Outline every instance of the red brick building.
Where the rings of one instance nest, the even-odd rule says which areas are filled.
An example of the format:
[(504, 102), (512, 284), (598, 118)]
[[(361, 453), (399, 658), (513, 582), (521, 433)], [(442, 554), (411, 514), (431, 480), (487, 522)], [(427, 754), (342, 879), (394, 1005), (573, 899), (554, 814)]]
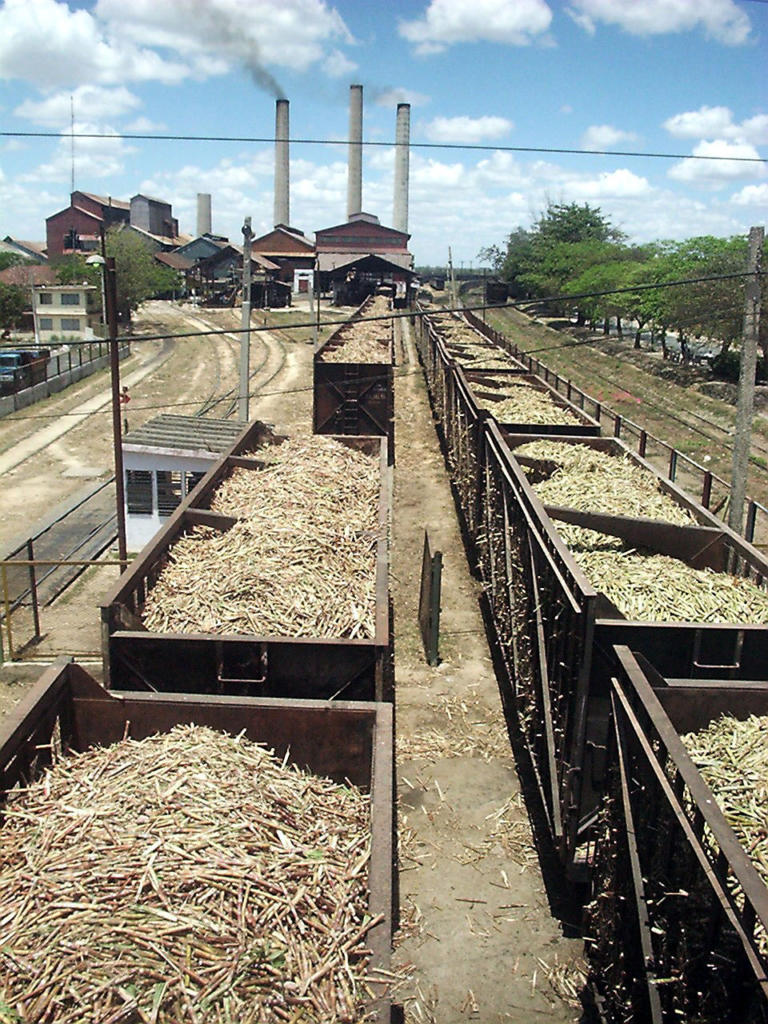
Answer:
[(49, 259), (75, 252), (91, 252), (99, 249), (101, 233), (116, 225), (130, 223), (131, 204), (124, 201), (75, 190), (71, 195), (70, 206), (46, 219), (47, 252)]

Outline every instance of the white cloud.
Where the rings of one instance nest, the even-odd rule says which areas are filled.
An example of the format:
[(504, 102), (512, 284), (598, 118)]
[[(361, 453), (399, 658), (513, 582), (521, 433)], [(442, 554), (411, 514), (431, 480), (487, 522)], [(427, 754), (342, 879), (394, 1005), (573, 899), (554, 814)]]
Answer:
[(140, 99), (124, 87), (112, 88), (90, 85), (82, 85), (72, 91), (54, 93), (39, 101), (27, 100), (22, 103), (14, 110), (14, 114), (41, 125), (60, 128), (70, 124), (72, 107), (76, 118), (86, 116), (94, 121), (106, 118), (114, 119), (133, 111), (141, 105)]
[(725, 140), (701, 141), (693, 148), (693, 156), (699, 158), (714, 157), (712, 160), (687, 158), (670, 168), (667, 175), (676, 181), (721, 187), (734, 179), (761, 177), (766, 176), (766, 169), (763, 163), (749, 162), (759, 158), (759, 154), (753, 145), (742, 142), (730, 142)]
[(422, 18), (410, 21), (401, 20), (398, 25), (399, 34), (415, 46), (416, 53), (423, 55), (440, 52), (451, 44), (486, 41), (519, 46), (528, 44), (536, 37), (540, 38), (548, 31), (553, 14), (544, 0), (475, 0), (471, 3), (461, 0), (431, 0)]
[(339, 78), (350, 74), (358, 68), (358, 64), (352, 61), (344, 54), (340, 51), (336, 49), (331, 52), (324, 61), (323, 67), (327, 74), (332, 78)]
[(650, 184), (647, 179), (627, 169), (618, 169), (612, 172), (603, 172), (595, 178), (570, 182), (569, 191), (572, 196), (589, 201), (600, 201), (609, 198), (636, 198), (648, 195), (652, 190)]
[(185, 66), (164, 59), (157, 53), (124, 40), (110, 40), (104, 33), (96, 18), (87, 9), (71, 10), (67, 5), (56, 0), (7, 0), (0, 10), (0, 77), (7, 79), (17, 78), (31, 82), (43, 89), (89, 83), (110, 84), (131, 81), (154, 80), (169, 84), (179, 82), (189, 74)]
[(568, 12), (587, 32), (594, 33), (597, 23), (616, 26), (634, 35), (646, 36), (689, 31), (703, 26), (707, 35), (727, 45), (740, 45), (747, 41), (751, 28), (750, 17), (731, 0), (631, 0), (627, 3), (620, 0), (572, 0)]
[(59, 0), (6, 0), (0, 11), (0, 78), (27, 80), (42, 89), (69, 87), (82, 83), (105, 85), (150, 80), (173, 85), (191, 77), (202, 79), (227, 73), (235, 64), (248, 69), (257, 83), (272, 93), (282, 92), (270, 69), (274, 67), (303, 71), (314, 65), (324, 66), (330, 75), (345, 74), (353, 65), (334, 44), (355, 42), (339, 13), (323, 0), (284, 0), (279, 6), (271, 0), (136, 0), (99, 0), (93, 9), (74, 9)]
[[(76, 182), (83, 182), (95, 178), (115, 177), (124, 173), (127, 160), (137, 150), (128, 144), (117, 131), (102, 124), (75, 121), (75, 134), (74, 160)], [(63, 131), (56, 149), (50, 160), (23, 174), (18, 175), (17, 180), (22, 183), (57, 182), (70, 182), (72, 166), (71, 136)]]
[(514, 127), (514, 123), (503, 117), (487, 115), (475, 118), (466, 116), (446, 117), (437, 117), (423, 126), (424, 133), (429, 141), (436, 142), (475, 144), (485, 139), (497, 139), (509, 133)]
[(133, 121), (125, 125), (125, 130), (131, 132), (142, 134), (156, 132), (163, 132), (167, 130), (167, 125), (161, 122), (155, 122), (145, 116), (140, 116)]
[(635, 142), (639, 139), (635, 133), (619, 129), (609, 125), (594, 125), (588, 127), (581, 137), (580, 144), (581, 149), (589, 151), (597, 151), (611, 149), (621, 142)]
[(423, 106), (428, 104), (432, 101), (430, 96), (402, 87), (396, 87), (379, 92), (374, 94), (374, 101), (377, 106), (389, 108), (394, 107), (400, 103), (408, 103), (412, 106)]
[(697, 110), (685, 112), (675, 115), (664, 122), (663, 127), (673, 136), (678, 138), (711, 139), (724, 139), (756, 144), (768, 143), (768, 114), (759, 114), (740, 123), (734, 123), (732, 110), (723, 106), (712, 107), (703, 106)]
[(746, 186), (732, 196), (730, 202), (738, 206), (745, 206), (768, 207), (768, 183), (764, 183), (757, 185), (750, 185)]
[(186, 0), (176, 3), (159, 3), (155, 0), (98, 0), (95, 13), (115, 31), (137, 43), (152, 39), (152, 45), (168, 49), (179, 55), (202, 77), (214, 72), (200, 61), (213, 57), (225, 67), (237, 64), (249, 70), (257, 84), (276, 94), (282, 92), (270, 69), (274, 67), (302, 71), (328, 60), (331, 74), (340, 73), (342, 53), (326, 47), (332, 42), (354, 43), (353, 38), (340, 14), (323, 0), (283, 0), (279, 5), (272, 0)]

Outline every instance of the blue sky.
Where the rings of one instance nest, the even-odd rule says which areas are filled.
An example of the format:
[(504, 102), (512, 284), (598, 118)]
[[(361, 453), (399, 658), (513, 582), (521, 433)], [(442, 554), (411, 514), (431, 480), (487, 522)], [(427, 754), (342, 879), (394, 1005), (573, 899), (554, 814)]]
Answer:
[[(75, 140), (75, 184), (78, 189), (128, 199), (139, 191), (170, 200), (183, 232), (195, 233), (196, 192), (212, 193), (213, 229), (239, 241), (244, 215), (250, 215), (257, 235), (272, 227), (274, 154), (271, 143), (134, 140), (130, 133), (273, 137), (275, 90), (290, 99), (291, 137), (329, 140), (329, 145), (291, 145), (291, 224), (308, 233), (346, 220), (348, 89), (354, 81), (364, 85), (364, 139), (385, 144), (394, 140), (396, 103), (411, 101), (411, 143), (575, 149), (575, 154), (413, 147), (411, 154), (409, 227), (416, 263), (444, 263), (450, 245), (456, 265), (477, 263), (478, 250), (535, 219), (549, 200), (595, 204), (634, 241), (745, 233), (751, 224), (765, 223), (768, 206), (768, 166), (762, 162), (597, 156), (595, 148), (734, 158), (768, 157), (768, 101), (765, 69), (768, 50), (768, 3), (741, 0), (398, 0), (388, 4), (349, 0), (5, 0), (0, 6), (0, 131), (62, 133), (54, 138), (0, 137), (0, 235), (42, 240), (46, 217), (67, 205), (71, 179), (70, 96), (74, 103), (75, 132), (104, 133), (108, 138)], [(392, 219), (393, 149), (386, 144), (364, 150), (363, 207), (389, 225)]]

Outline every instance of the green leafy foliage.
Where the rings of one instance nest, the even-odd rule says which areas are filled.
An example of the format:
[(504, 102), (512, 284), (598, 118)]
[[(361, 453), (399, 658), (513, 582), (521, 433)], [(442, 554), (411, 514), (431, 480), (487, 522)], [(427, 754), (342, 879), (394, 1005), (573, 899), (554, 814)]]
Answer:
[(0, 328), (6, 329), (19, 326), (21, 322), (24, 311), (30, 306), (24, 289), (18, 286), (0, 283)]
[[(579, 323), (615, 321), (620, 331), (623, 321), (633, 321), (635, 347), (640, 347), (641, 331), (648, 327), (665, 338), (668, 331), (677, 334), (683, 350), (691, 338), (706, 338), (722, 356), (741, 341), (744, 319), (744, 277), (747, 261), (747, 240), (743, 237), (720, 238), (702, 235), (679, 242), (666, 241), (640, 247), (628, 245), (625, 237), (595, 206), (551, 202), (529, 230), (518, 227), (508, 235), (505, 250), (492, 246), (480, 251), (493, 259), (496, 271), (509, 283), (511, 297), (521, 299), (559, 298), (544, 307), (549, 314), (575, 315)], [(759, 331), (764, 360), (768, 360), (768, 317), (763, 315)], [(731, 376), (731, 361), (715, 360), (714, 367)], [(768, 309), (768, 280), (764, 276), (762, 306)], [(763, 265), (768, 264), (768, 247), (763, 254)]]
[(124, 319), (129, 320), (131, 315), (145, 299), (169, 293), (179, 286), (179, 275), (172, 269), (164, 266), (154, 259), (153, 252), (147, 244), (135, 233), (128, 231), (109, 231), (106, 238), (106, 252), (115, 259), (118, 301), (118, 307)]

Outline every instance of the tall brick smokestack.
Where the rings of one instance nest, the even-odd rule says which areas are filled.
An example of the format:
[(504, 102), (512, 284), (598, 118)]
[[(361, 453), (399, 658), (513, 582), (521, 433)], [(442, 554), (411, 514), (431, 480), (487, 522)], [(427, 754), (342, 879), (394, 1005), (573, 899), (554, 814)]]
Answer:
[(275, 160), (274, 226), (280, 224), (289, 225), (290, 221), (289, 194), (289, 100), (280, 98), (276, 101)]
[(399, 103), (397, 107), (394, 190), (393, 215), (393, 226), (397, 231), (408, 232), (409, 172), (410, 116), (410, 103)]
[(347, 218), (351, 219), (353, 215), (362, 212), (362, 143), (363, 121), (363, 85), (353, 83), (350, 88), (348, 167)]

